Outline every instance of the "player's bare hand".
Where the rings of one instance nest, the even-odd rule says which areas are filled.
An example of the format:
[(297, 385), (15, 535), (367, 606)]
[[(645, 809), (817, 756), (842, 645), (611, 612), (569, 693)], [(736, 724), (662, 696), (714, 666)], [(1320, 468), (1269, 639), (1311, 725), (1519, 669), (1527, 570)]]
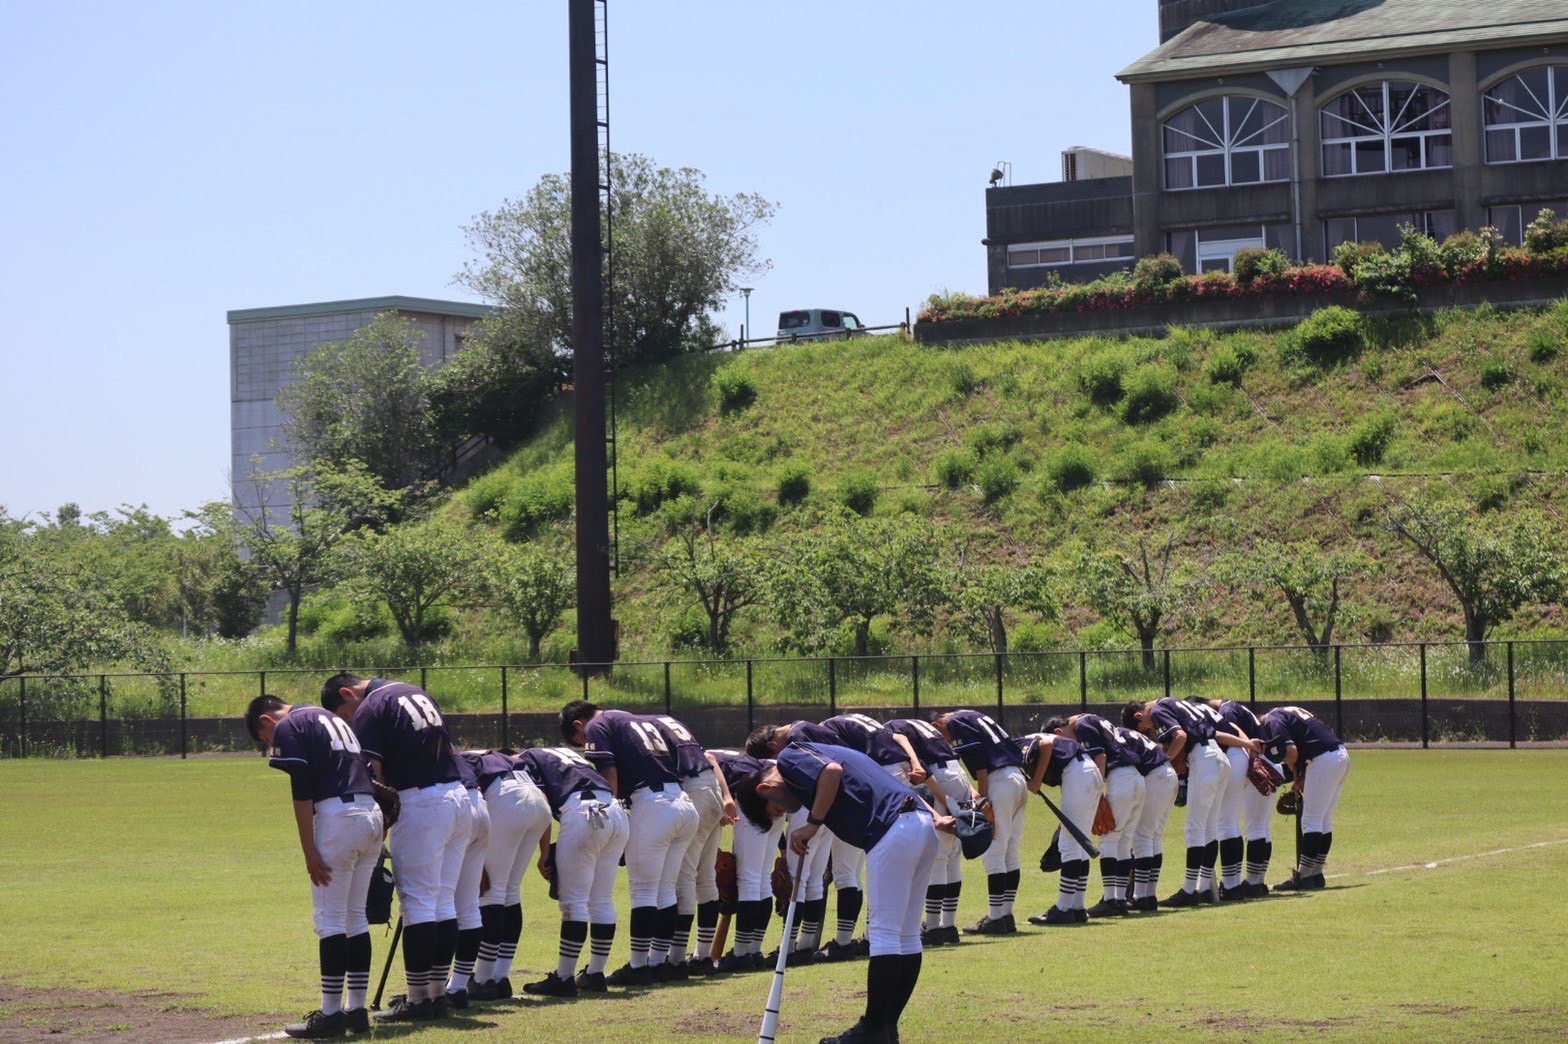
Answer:
[(331, 870), (316, 849), (312, 846), (305, 854), (306, 869), (313, 884), (319, 887), (326, 887), (331, 881)]
[(791, 832), (789, 839), (789, 846), (791, 851), (798, 855), (804, 855), (811, 841), (816, 835), (819, 829), (816, 824), (807, 824)]
[(933, 824), (938, 831), (949, 833), (953, 833), (955, 829), (956, 820), (953, 816), (938, 815), (933, 817)]
[(917, 785), (926, 781), (929, 777), (929, 773), (921, 766), (915, 766), (909, 772), (908, 779), (911, 784)]
[(738, 823), (740, 817), (737, 804), (732, 797), (724, 801), (723, 806), (723, 824), (732, 825)]
[(1027, 783), (1028, 790), (1032, 793), (1038, 794), (1040, 791), (1041, 783), (1032, 778)]
[(553, 879), (553, 866), (550, 860), (541, 857), (536, 864), (541, 877), (548, 881)]

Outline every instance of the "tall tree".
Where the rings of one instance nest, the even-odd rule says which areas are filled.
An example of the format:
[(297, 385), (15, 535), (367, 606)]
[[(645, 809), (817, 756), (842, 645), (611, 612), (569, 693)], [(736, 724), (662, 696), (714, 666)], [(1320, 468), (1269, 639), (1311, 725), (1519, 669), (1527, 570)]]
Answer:
[(432, 468), (437, 447), (431, 402), (432, 375), (421, 362), (420, 347), (423, 336), (411, 321), (387, 312), (352, 333), (348, 341), (321, 345), (295, 363), (295, 380), (282, 386), (276, 394), (284, 435), (300, 459), (324, 460), (339, 468), (356, 459), (387, 489), (398, 490), (413, 485)]
[(1321, 656), (1328, 653), (1341, 607), (1341, 582), (1377, 571), (1377, 564), (1365, 554), (1351, 550), (1326, 550), (1311, 540), (1286, 543), (1264, 539), (1254, 543), (1248, 552), (1224, 556), (1216, 570), (1220, 577), (1230, 583), (1256, 590), (1265, 589), (1283, 596), (1303, 641)]
[[(351, 460), (341, 467), (325, 462), (311, 462), (274, 473), (259, 473), (251, 479), (258, 485), (257, 508), (239, 519), (240, 533), (252, 559), (274, 587), (287, 594), (286, 651), (289, 656), (296, 654), (299, 604), (306, 588), (329, 578), (335, 549), (348, 534), (360, 528), (379, 526), (398, 509), (402, 497), (386, 489), (359, 460)], [(290, 505), (285, 512), (271, 506), (273, 494), (281, 494)]]
[(1009, 649), (1008, 614), (1017, 610), (1033, 612), (1050, 620), (1057, 615), (1058, 607), (1054, 593), (1057, 582), (1054, 572), (1042, 566), (1016, 566), (1001, 564), (977, 566), (968, 563), (967, 548), (960, 551), (960, 563), (951, 580), (956, 620), (972, 638), (985, 642), (994, 653), (1006, 654)]
[(234, 639), (247, 635), (261, 623), (267, 598), (267, 585), (257, 566), (242, 555), (234, 509), (227, 502), (210, 502), (185, 516), (194, 524), (183, 533), (179, 541), (177, 583), (186, 618), (199, 633), (215, 632), (220, 637)]
[(485, 584), (490, 599), (523, 629), (530, 642), (529, 657), (536, 662), (539, 658), (543, 639), (559, 624), (563, 615), (575, 602), (575, 573), (566, 554), (555, 554), (535, 544), (508, 545), (489, 555)]
[(1408, 502), (1387, 512), (1387, 529), (1405, 539), (1434, 567), (1461, 607), (1470, 660), (1474, 665), (1485, 661), (1485, 641), (1492, 628), (1508, 620), (1526, 603), (1555, 601), (1565, 588), (1561, 533), (1554, 533), (1540, 515), (1533, 511), (1473, 513), (1456, 503), (1429, 497), (1417, 502)]
[(1137, 637), (1140, 644), (1144, 669), (1151, 670), (1155, 667), (1154, 643), (1173, 615), (1191, 604), (1197, 588), (1196, 579), (1179, 563), (1172, 565), (1177, 536), (1173, 530), (1163, 547), (1151, 555), (1146, 539), (1140, 537), (1135, 548), (1085, 551), (1077, 559), (1076, 580), (1081, 596), (1101, 617)]
[(829, 648), (845, 624), (852, 629), (854, 655), (868, 655), (872, 623), (878, 616), (891, 616), (915, 634), (929, 633), (936, 609), (946, 601), (937, 530), (928, 521), (908, 515), (865, 518), (843, 508), (825, 517), (820, 525), (800, 532), (770, 559), (765, 574), (766, 601), (796, 647), (810, 652)]
[[(624, 362), (652, 362), (713, 345), (720, 335), (709, 317), (742, 280), (767, 270), (771, 263), (757, 256), (756, 230), (773, 216), (775, 205), (757, 194), (712, 195), (703, 187), (704, 175), (698, 170), (661, 168), (645, 155), (614, 154), (609, 165), (611, 198), (606, 219), (612, 227), (612, 280), (606, 288), (606, 302), (612, 314), (615, 348)], [(480, 213), (464, 231), (482, 259), (466, 265), (457, 282), (504, 308), (524, 341), (543, 343), (564, 354), (571, 346), (570, 178), (554, 174), (543, 177), (522, 201), (506, 201), (497, 211)]]
[(346, 571), (386, 604), (407, 647), (417, 651), (430, 636), (434, 609), (451, 595), (473, 589), (479, 576), (480, 554), (473, 535), (461, 528), (447, 525), (406, 522), (380, 531), (365, 528), (344, 541), (339, 552)]
[(759, 602), (762, 596), (762, 562), (754, 545), (737, 539), (722, 540), (714, 527), (715, 504), (700, 514), (701, 521), (693, 520), (650, 556), (657, 583), (670, 600), (696, 599), (708, 620), (704, 644), (711, 653), (722, 656), (727, 652), (732, 624), (742, 610)]

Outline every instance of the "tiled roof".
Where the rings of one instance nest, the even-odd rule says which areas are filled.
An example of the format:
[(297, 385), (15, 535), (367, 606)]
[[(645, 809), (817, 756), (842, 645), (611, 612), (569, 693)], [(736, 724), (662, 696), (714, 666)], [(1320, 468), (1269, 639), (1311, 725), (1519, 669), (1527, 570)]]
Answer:
[(1188, 77), (1332, 63), (1367, 57), (1568, 40), (1568, 0), (1275, 0), (1269, 3), (1198, 22), (1116, 75), (1125, 82)]

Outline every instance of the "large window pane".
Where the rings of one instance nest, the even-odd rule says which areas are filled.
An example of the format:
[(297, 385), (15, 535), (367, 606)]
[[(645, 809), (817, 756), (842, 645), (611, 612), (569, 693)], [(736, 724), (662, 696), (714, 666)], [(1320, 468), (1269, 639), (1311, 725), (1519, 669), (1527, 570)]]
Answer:
[(1225, 158), (1222, 153), (1200, 155), (1196, 158), (1197, 176), (1197, 182), (1199, 186), (1221, 186), (1225, 184)]
[(1430, 135), (1426, 137), (1425, 164), (1428, 168), (1451, 167), (1453, 160), (1452, 145), (1452, 136), (1447, 134), (1441, 135)]
[(1518, 130), (1519, 140), (1519, 159), (1524, 160), (1552, 159), (1551, 129), (1548, 125), (1523, 126)]
[(1258, 182), (1261, 176), (1260, 165), (1260, 155), (1256, 152), (1239, 152), (1232, 155), (1231, 162), (1231, 175), (1233, 184), (1249, 184)]
[(1422, 165), (1422, 154), (1421, 139), (1417, 137), (1410, 138), (1396, 138), (1391, 141), (1389, 153), (1392, 169), (1397, 170), (1419, 169)]
[(1067, 263), (1070, 259), (1070, 247), (1066, 246), (1057, 247), (1041, 248), (1038, 252), (1040, 264), (1048, 264)]
[(1522, 232), (1520, 220), (1520, 208), (1516, 206), (1488, 208), (1488, 224), (1497, 229), (1504, 242), (1513, 245), (1519, 245), (1522, 241)]
[(1323, 172), (1326, 176), (1343, 175), (1354, 173), (1351, 154), (1351, 146), (1347, 142), (1337, 144), (1328, 144), (1323, 147)]
[(1342, 243), (1356, 241), (1356, 220), (1352, 218), (1335, 218), (1324, 221), (1325, 257), (1331, 256), (1334, 249)]
[(1191, 157), (1178, 157), (1165, 160), (1166, 182), (1167, 189), (1182, 189), (1194, 187), (1193, 170)]
[(1288, 148), (1266, 149), (1263, 153), (1263, 180), (1268, 181), (1279, 181), (1290, 180), (1290, 156)]
[(1486, 141), (1486, 161), (1490, 163), (1513, 162), (1518, 158), (1515, 147), (1515, 132), (1512, 128), (1501, 130), (1488, 130), (1485, 137)]
[(1370, 140), (1359, 140), (1354, 143), (1355, 162), (1355, 172), (1362, 174), (1383, 172), (1387, 170), (1384, 139), (1379, 138)]

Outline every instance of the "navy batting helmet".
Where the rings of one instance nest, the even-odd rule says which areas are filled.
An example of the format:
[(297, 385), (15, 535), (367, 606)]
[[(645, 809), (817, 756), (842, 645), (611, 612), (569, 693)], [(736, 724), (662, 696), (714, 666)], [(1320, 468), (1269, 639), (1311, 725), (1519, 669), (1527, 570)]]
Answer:
[(987, 851), (993, 841), (993, 831), (990, 821), (982, 811), (970, 803), (962, 803), (955, 815), (954, 834), (959, 839), (964, 859), (976, 859)]

